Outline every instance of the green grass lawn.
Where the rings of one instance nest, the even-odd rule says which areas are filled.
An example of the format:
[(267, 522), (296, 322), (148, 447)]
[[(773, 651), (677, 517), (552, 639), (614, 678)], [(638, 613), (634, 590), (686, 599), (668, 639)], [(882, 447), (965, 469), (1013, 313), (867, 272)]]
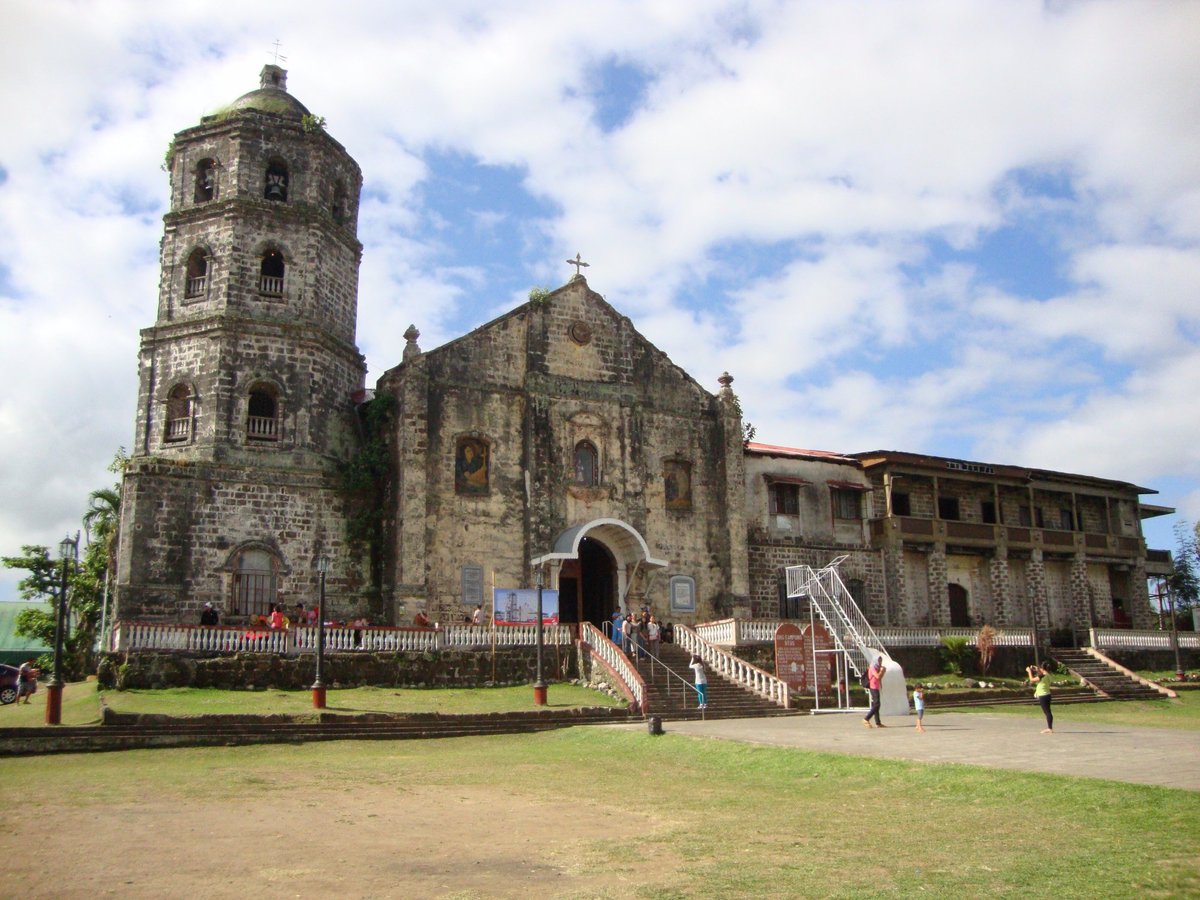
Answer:
[[(98, 691), (95, 681), (68, 684), (64, 691), (62, 715), (63, 725), (82, 725), (99, 723), (101, 701), (116, 712), (189, 716), (223, 714), (269, 715), (274, 714), (300, 715), (313, 713), (311, 690), (224, 691), (215, 689), (177, 688), (156, 690)], [(364, 687), (328, 690), (326, 712), (347, 714), (439, 712), (450, 714), (505, 712), (536, 709), (531, 686), (470, 689), (431, 689)], [(548, 708), (555, 709), (587, 707), (625, 707), (625, 703), (578, 684), (550, 684), (548, 691)], [(31, 704), (0, 707), (0, 727), (30, 727), (44, 724), (46, 691), (41, 689)]]
[[(43, 795), (81, 811), (81, 823), (101, 804), (134, 810), (147, 801), (180, 809), (234, 795), (250, 809), (283, 791), (312, 791), (323, 783), (392, 790), (412, 773), (449, 803), (466, 790), (494, 792), (498, 823), (508, 803), (588, 803), (612, 813), (607, 831), (583, 816), (559, 840), (571, 853), (570, 874), (581, 878), (619, 864), (624, 853), (663, 863), (640, 869), (619, 896), (666, 898), (717, 897), (1179, 897), (1200, 895), (1200, 867), (1193, 842), (1200, 829), (1200, 795), (1188, 791), (946, 764), (917, 764), (692, 738), (670, 733), (654, 739), (636, 730), (588, 727), (531, 735), (400, 742), (339, 742), (302, 745), (183, 749), (0, 759), (0, 796), (11, 809)], [(455, 839), (435, 831), (397, 837), (397, 848)], [(454, 896), (452, 875), (445, 883), (446, 896)], [(337, 805), (330, 816), (353, 816)]]

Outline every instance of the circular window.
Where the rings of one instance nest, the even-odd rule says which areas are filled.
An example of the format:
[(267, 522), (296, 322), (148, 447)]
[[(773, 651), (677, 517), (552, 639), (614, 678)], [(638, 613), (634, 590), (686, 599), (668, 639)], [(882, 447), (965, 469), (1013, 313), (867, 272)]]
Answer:
[(583, 322), (574, 322), (569, 329), (569, 334), (572, 340), (581, 345), (589, 343), (592, 338), (592, 330), (591, 326)]

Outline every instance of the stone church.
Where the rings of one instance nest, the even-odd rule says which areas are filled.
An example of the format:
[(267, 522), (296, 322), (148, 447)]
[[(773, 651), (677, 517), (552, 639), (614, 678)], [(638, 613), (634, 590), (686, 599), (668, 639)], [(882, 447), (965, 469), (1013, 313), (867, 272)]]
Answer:
[(489, 610), (492, 588), (532, 587), (539, 574), (558, 593), (561, 621), (604, 623), (615, 610), (649, 606), (665, 620), (697, 622), (731, 615), (773, 617), (801, 614), (783, 588), (785, 567), (845, 557), (840, 574), (873, 622), (897, 625), (997, 624), (1071, 628), (1149, 616), (1145, 577), (1155, 564), (1141, 537), (1140, 519), (1169, 511), (1140, 503), (1148, 488), (1095, 478), (899, 453), (840, 454), (748, 442), (729, 374), (713, 379), (713, 393), (669, 360), (579, 275), (444, 346), (423, 352), (415, 326), (405, 332), (401, 361), (367, 390), (365, 362), (355, 343), (360, 245), (356, 230), (362, 174), (354, 161), (286, 87), (286, 71), (268, 64), (257, 88), (175, 136), (169, 151), (170, 207), (165, 216), (157, 320), (141, 333), (135, 443), (123, 482), (115, 616), (124, 620), (194, 622), (208, 602), (230, 623), (316, 600), (319, 558), (328, 559), (327, 588), (332, 617), (404, 625), (419, 610), (434, 621), (457, 622), (478, 604)]

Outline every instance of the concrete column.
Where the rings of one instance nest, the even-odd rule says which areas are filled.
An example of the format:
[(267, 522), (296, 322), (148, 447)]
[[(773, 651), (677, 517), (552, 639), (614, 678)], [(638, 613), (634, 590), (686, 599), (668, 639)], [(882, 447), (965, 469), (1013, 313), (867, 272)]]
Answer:
[(1033, 548), (1027, 568), (1027, 578), (1030, 608), (1031, 626), (1035, 623), (1042, 640), (1047, 640), (1050, 626), (1049, 622), (1048, 595), (1045, 572), (1043, 554), (1040, 548)]
[(1145, 559), (1139, 558), (1134, 565), (1130, 581), (1130, 615), (1133, 629), (1147, 630), (1157, 628), (1158, 623), (1157, 614), (1151, 609), (1145, 564)]
[(892, 624), (910, 626), (917, 624), (913, 621), (911, 605), (908, 594), (904, 561), (904, 541), (896, 541), (894, 545), (886, 546), (882, 551), (884, 574), (885, 602), (887, 606), (887, 621)]
[(989, 573), (993, 602), (994, 627), (1003, 628), (1016, 620), (1012, 602), (1011, 576), (1006, 547), (998, 547), (989, 562)]
[(950, 620), (948, 597), (948, 585), (945, 543), (936, 542), (927, 558), (927, 574), (930, 611), (930, 624), (934, 626), (949, 624)]
[(1070, 599), (1072, 627), (1077, 630), (1088, 629), (1092, 624), (1092, 616), (1086, 554), (1082, 551), (1077, 551), (1073, 557), (1070, 574)]

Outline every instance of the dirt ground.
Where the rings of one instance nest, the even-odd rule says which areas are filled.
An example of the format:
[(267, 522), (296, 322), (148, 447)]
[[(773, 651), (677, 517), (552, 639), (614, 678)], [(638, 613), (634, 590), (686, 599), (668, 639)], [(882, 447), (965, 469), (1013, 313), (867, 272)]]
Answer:
[[(145, 796), (140, 802), (106, 805), (101, 786), (92, 802), (40, 803), (33, 815), (17, 822), (10, 811), (0, 830), (0, 850), (5, 861), (0, 877), (0, 897), (90, 898), (97, 896), (173, 898), (294, 897), (371, 897), (450, 898), (531, 896), (578, 897), (630, 896), (638, 886), (657, 883), (678, 865), (666, 842), (657, 842), (639, 856), (623, 852), (619, 865), (614, 864), (611, 834), (636, 834), (643, 837), (672, 827), (648, 814), (632, 817), (586, 799), (546, 800), (510, 795), (500, 784), (426, 788), (401, 784), (333, 787), (305, 777), (250, 804), (234, 796), (181, 802)], [(454, 836), (440, 845), (413, 836), (432, 834)]]

